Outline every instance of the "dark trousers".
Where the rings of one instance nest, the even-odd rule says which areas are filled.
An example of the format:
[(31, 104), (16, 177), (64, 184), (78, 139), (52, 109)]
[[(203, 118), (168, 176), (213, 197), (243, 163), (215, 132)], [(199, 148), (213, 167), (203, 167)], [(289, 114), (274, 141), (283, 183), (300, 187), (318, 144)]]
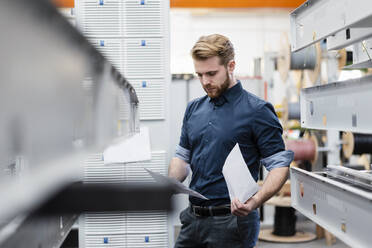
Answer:
[(174, 248), (230, 248), (251, 248), (255, 246), (258, 238), (260, 222), (259, 221), (259, 215), (257, 210), (252, 211), (248, 216), (243, 217), (239, 217), (232, 215), (213, 216), (205, 217), (198, 217), (193, 214), (189, 207), (181, 212), (180, 219), (182, 227)]

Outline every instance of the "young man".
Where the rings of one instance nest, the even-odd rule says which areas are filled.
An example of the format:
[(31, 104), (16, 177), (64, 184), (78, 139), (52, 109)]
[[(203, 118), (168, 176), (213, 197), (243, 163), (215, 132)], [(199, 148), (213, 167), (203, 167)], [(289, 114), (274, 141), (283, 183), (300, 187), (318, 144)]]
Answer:
[[(175, 157), (171, 160), (169, 168), (169, 176), (177, 179), (182, 182), (187, 177), (190, 167), (192, 171), (190, 188), (206, 196), (210, 200), (203, 200), (189, 196), (190, 206), (180, 213), (182, 227), (175, 247), (217, 247), (254, 247), (258, 238), (259, 228), (259, 217), (257, 209), (261, 205), (278, 191), (286, 180), (288, 175), (288, 167), (293, 158), (293, 152), (285, 150), (282, 138), (282, 128), (277, 118), (272, 105), (245, 91), (233, 74), (235, 68), (234, 49), (229, 39), (221, 35), (215, 34), (201, 37), (192, 48), (191, 53), (194, 63), (195, 70), (207, 95), (192, 101), (188, 104), (184, 117), (180, 142), (176, 149)], [(228, 155), (237, 142), (238, 143), (246, 163), (254, 179), (258, 179), (259, 165), (264, 165), (269, 172), (261, 189), (251, 198), (245, 202), (229, 198), (227, 186), (222, 173), (222, 168)]]

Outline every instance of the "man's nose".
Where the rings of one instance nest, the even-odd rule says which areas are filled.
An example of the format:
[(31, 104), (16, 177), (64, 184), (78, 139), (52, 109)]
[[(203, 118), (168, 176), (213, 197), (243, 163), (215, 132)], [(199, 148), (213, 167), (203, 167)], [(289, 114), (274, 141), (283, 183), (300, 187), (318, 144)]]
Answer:
[(203, 85), (208, 85), (210, 82), (210, 80), (208, 76), (204, 75), (203, 75), (201, 79)]

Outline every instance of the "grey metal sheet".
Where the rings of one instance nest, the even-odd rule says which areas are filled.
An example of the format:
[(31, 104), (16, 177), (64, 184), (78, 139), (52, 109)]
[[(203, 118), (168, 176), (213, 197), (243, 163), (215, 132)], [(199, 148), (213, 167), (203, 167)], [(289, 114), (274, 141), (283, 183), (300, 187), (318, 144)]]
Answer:
[(292, 167), (290, 170), (291, 176), (291, 198), (292, 206), (310, 219), (335, 235), (344, 242), (352, 247), (356, 247), (365, 248), (369, 247), (372, 242), (372, 237), (370, 234), (370, 229), (372, 221), (372, 193), (338, 182), (323, 176), (323, 175), (310, 172), (297, 168)]
[(366, 0), (308, 0), (298, 8), (292, 12), (290, 16), (291, 34), (291, 47), (292, 51), (297, 51), (326, 38), (344, 29), (351, 27), (357, 28), (364, 27), (372, 27), (372, 1)]
[(330, 50), (338, 50), (346, 47), (357, 42), (367, 39), (371, 37), (372, 37), (372, 28), (351, 28), (343, 30), (342, 30), (327, 38), (327, 49)]
[[(4, 228), (0, 232), (0, 242), (2, 248), (27, 247), (60, 247), (70, 231), (78, 216), (67, 214), (68, 215), (45, 216), (29, 216), (26, 218), (18, 217), (11, 222)], [(13, 229), (13, 232), (6, 232), (5, 229), (9, 230)]]
[(372, 76), (368, 76), (356, 79), (355, 79), (302, 89), (300, 97), (301, 111), (301, 126), (306, 128), (321, 129), (325, 130), (327, 129), (342, 130), (363, 133), (372, 133), (372, 116), (370, 113), (370, 107), (372, 103), (371, 97), (372, 95)]
[[(138, 100), (134, 89), (122, 75), (61, 15), (50, 1), (40, 0), (2, 0), (0, 4), (0, 52), (1, 56), (0, 65), (0, 163), (1, 168), (8, 167), (9, 163), (18, 156), (24, 158), (25, 170), (20, 171), (20, 178), (0, 176), (0, 220), (10, 220), (21, 215), (27, 215), (39, 207), (65, 186), (82, 178), (83, 170), (82, 165), (88, 153), (101, 151), (118, 134), (118, 109), (115, 95), (127, 94), (131, 104), (131, 120), (137, 125), (136, 107)], [(48, 234), (60, 237), (60, 230), (49, 228), (46, 222), (40, 219), (32, 234), (37, 237), (37, 244), (19, 245), (12, 243), (11, 247), (51, 247)], [(21, 240), (16, 233), (15, 240), (27, 242), (28, 236)], [(11, 242), (1, 238), (0, 245)], [(87, 77), (91, 77), (91, 83), (83, 80)], [(44, 233), (38, 226), (40, 225), (48, 231)], [(0, 226), (5, 227), (7, 223), (2, 222)], [(138, 127), (132, 125), (132, 131)]]
[(353, 45), (353, 64), (348, 68), (354, 68), (352, 69), (361, 68), (367, 68), (371, 67), (372, 61), (372, 39), (367, 39)]

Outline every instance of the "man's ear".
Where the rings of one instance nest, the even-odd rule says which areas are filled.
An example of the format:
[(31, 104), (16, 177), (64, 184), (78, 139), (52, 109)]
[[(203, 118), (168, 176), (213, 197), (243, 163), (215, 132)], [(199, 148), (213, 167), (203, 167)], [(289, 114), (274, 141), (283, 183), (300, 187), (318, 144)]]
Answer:
[(227, 65), (227, 68), (229, 73), (233, 73), (233, 72), (235, 68), (235, 60), (230, 60)]

